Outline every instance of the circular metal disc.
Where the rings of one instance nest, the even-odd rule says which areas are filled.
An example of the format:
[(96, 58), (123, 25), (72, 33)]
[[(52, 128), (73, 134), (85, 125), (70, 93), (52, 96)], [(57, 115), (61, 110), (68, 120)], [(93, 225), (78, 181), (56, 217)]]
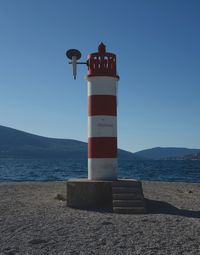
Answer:
[(66, 56), (70, 59), (72, 59), (73, 55), (74, 57), (75, 55), (77, 60), (81, 58), (81, 52), (79, 50), (75, 49), (70, 49), (66, 52)]

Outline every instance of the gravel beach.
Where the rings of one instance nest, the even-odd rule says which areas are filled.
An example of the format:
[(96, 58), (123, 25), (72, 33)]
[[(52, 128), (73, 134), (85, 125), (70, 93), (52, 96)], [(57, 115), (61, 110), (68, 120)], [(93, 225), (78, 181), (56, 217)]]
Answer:
[(64, 199), (66, 195), (66, 182), (0, 182), (0, 255), (7, 254), (11, 255), (18, 254), (51, 254), (61, 255), (68, 254), (139, 254), (143, 255), (148, 254), (179, 255), (200, 254), (200, 184), (157, 182), (143, 182), (143, 189), (147, 204), (148, 214), (136, 215), (115, 214), (107, 210), (83, 210), (67, 208)]

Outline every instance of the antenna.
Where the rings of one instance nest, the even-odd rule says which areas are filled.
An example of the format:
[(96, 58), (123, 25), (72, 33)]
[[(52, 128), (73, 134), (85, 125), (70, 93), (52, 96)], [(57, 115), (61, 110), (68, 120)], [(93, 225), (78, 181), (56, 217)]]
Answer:
[(66, 56), (71, 60), (69, 63), (70, 64), (72, 64), (73, 75), (74, 79), (76, 79), (77, 73), (77, 64), (87, 64), (87, 62), (77, 62), (77, 59), (78, 61), (81, 57), (81, 52), (79, 50), (75, 49), (70, 49), (66, 52)]

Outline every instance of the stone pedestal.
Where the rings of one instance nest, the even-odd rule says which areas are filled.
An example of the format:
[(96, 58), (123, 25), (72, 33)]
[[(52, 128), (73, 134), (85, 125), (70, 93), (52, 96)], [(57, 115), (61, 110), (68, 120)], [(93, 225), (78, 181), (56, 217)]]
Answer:
[(101, 207), (112, 207), (112, 190), (111, 181), (96, 181), (85, 179), (71, 179), (67, 181), (67, 206), (74, 208), (82, 208)]
[(110, 208), (116, 213), (145, 213), (145, 202), (142, 189), (142, 183), (136, 180), (120, 179), (113, 181), (97, 181), (85, 179), (71, 179), (67, 181), (67, 206), (74, 208)]

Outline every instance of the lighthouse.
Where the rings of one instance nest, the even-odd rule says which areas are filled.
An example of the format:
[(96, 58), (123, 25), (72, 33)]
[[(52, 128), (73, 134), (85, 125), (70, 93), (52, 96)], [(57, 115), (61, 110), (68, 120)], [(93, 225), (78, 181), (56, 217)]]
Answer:
[(86, 77), (88, 90), (88, 180), (117, 180), (117, 83), (119, 79), (116, 69), (116, 54), (106, 52), (106, 46), (101, 42), (98, 48), (98, 52), (89, 54), (87, 62), (88, 68), (88, 73)]
[(86, 76), (88, 96), (88, 178), (71, 179), (67, 181), (67, 206), (75, 208), (107, 207), (112, 208), (114, 213), (145, 213), (145, 202), (141, 182), (133, 179), (118, 179), (117, 170), (118, 166), (117, 157), (117, 85), (119, 78), (117, 74), (116, 55), (106, 51), (106, 46), (100, 42), (97, 52), (89, 54), (86, 62), (77, 62), (81, 57), (81, 52), (73, 48), (67, 51), (67, 56), (71, 61), (68, 63), (72, 64), (74, 80), (76, 77), (77, 64), (83, 64), (87, 65), (88, 71)]

